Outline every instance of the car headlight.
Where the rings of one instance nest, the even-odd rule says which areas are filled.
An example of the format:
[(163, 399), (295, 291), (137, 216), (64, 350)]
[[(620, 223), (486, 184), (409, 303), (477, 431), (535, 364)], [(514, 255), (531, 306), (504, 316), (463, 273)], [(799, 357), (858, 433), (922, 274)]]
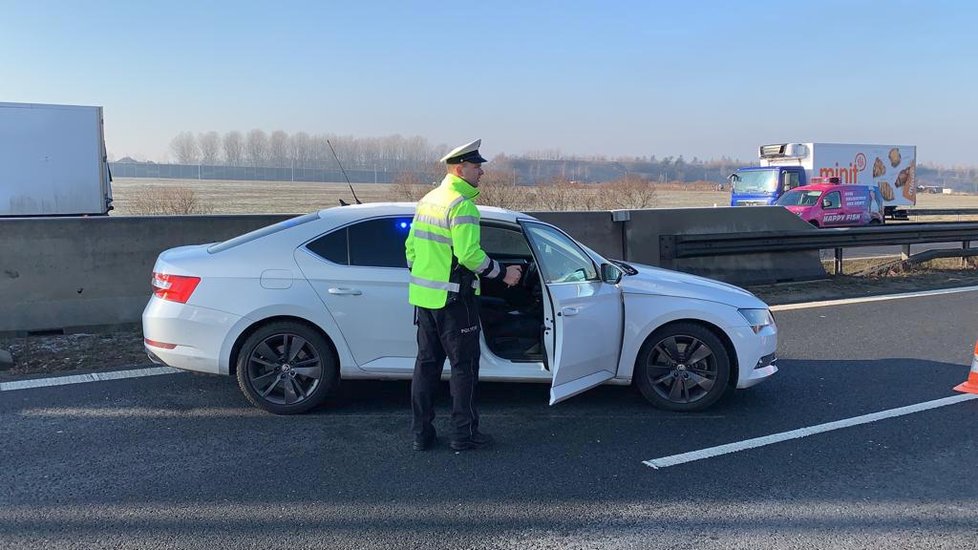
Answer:
[(740, 314), (743, 316), (751, 327), (755, 334), (760, 332), (765, 326), (774, 325), (774, 320), (771, 312), (767, 309), (739, 309)]

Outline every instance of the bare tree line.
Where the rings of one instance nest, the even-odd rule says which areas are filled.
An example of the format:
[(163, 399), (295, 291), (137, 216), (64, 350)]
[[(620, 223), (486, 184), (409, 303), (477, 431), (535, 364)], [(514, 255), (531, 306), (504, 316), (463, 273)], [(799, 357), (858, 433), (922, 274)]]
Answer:
[(253, 129), (245, 134), (239, 131), (229, 131), (222, 135), (215, 131), (197, 134), (187, 131), (179, 133), (171, 140), (170, 151), (179, 164), (192, 164), (238, 166), (315, 168), (335, 167), (336, 162), (326, 141), (332, 144), (341, 163), (348, 168), (368, 167), (392, 170), (413, 169), (428, 170), (436, 163), (444, 146), (432, 147), (425, 138), (418, 136), (406, 137), (398, 135), (376, 138), (360, 138), (327, 134), (311, 135), (301, 131), (291, 135), (278, 129), (270, 134), (260, 129)]

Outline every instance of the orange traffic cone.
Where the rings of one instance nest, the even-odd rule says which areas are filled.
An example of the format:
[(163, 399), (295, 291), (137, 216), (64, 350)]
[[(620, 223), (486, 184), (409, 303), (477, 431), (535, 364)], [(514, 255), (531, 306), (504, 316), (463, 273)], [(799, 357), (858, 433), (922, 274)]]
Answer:
[(965, 382), (954, 387), (954, 390), (961, 392), (978, 394), (978, 342), (976, 342), (973, 359), (968, 378)]

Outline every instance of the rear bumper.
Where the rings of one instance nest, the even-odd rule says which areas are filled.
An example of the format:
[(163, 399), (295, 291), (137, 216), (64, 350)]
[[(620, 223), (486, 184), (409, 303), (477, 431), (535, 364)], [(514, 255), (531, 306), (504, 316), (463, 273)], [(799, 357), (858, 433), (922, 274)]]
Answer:
[(153, 296), (142, 314), (142, 323), (145, 349), (151, 360), (176, 368), (193, 371), (217, 374), (228, 374), (227, 369), (221, 369), (220, 353), (222, 346), (232, 328), (241, 318), (240, 316), (202, 307), (165, 301)]

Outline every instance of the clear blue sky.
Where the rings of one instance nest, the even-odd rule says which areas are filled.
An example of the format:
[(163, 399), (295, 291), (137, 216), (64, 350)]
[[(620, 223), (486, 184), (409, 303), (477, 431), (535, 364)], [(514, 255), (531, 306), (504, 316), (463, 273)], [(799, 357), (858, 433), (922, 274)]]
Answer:
[(432, 144), (456, 145), (481, 136), (486, 155), (556, 149), (565, 154), (642, 155), (753, 159), (758, 144), (786, 141), (821, 141), (916, 144), (920, 162), (978, 165), (975, 135), (978, 117), (978, 3), (969, 1), (850, 0), (768, 1), (495, 1), (491, 2), (371, 1), (186, 2), (0, 0), (0, 101), (103, 105), (109, 152), (162, 161), (176, 133), (260, 129), (373, 137), (396, 134), (425, 136)]

